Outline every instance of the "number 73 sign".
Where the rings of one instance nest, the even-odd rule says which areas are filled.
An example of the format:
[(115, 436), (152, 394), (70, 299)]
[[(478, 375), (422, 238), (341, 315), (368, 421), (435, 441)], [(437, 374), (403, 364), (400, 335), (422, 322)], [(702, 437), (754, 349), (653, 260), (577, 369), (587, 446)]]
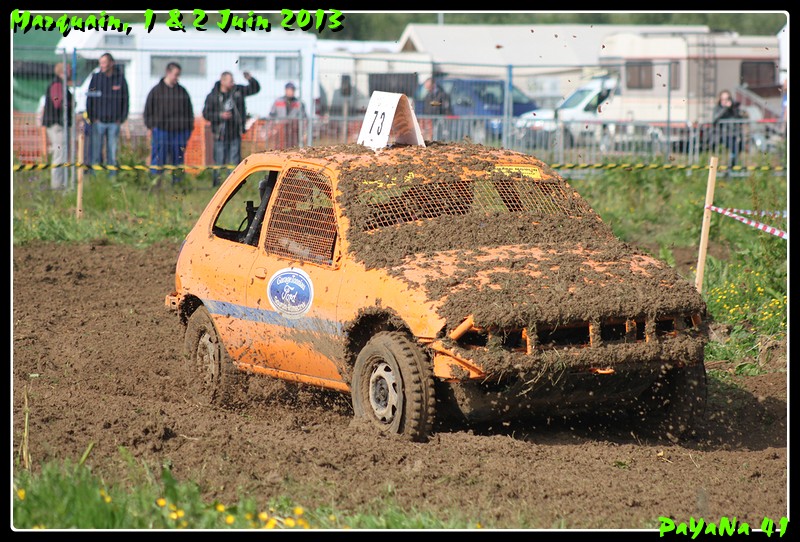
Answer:
[(376, 150), (388, 146), (390, 134), (395, 137), (394, 143), (425, 146), (418, 121), (406, 94), (374, 91), (369, 103), (357, 142)]

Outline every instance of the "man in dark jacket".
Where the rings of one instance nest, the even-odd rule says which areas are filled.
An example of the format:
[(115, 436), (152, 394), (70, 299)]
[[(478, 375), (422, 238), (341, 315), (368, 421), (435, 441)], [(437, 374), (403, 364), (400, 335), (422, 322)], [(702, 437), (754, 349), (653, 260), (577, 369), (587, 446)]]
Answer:
[[(46, 90), (42, 122), (46, 129), (47, 136), (52, 154), (50, 160), (51, 164), (61, 164), (69, 161), (69, 144), (72, 138), (68, 136), (72, 125), (73, 105), (72, 95), (68, 90), (68, 81), (71, 76), (71, 68), (69, 64), (59, 63), (54, 68), (55, 77)], [(62, 190), (68, 188), (67, 175), (69, 170), (65, 167), (53, 167), (51, 171), (51, 188), (55, 190)], [(66, 107), (63, 105), (66, 97)]]
[[(213, 159), (216, 165), (229, 164), (237, 165), (241, 159), (241, 138), (246, 129), (246, 121), (247, 115), (245, 97), (255, 94), (261, 89), (257, 80), (248, 72), (244, 72), (244, 76), (249, 85), (238, 85), (234, 83), (233, 75), (227, 71), (222, 73), (220, 79), (206, 98), (203, 111), (203, 117), (210, 122), (214, 141)], [(218, 186), (220, 182), (220, 173), (216, 168), (213, 172), (213, 186)]]
[[(146, 100), (144, 114), (145, 125), (151, 132), (152, 149), (151, 158), (151, 166), (160, 166), (169, 165), (182, 166), (184, 162), (184, 155), (189, 138), (194, 127), (194, 114), (190, 97), (186, 89), (178, 83), (181, 72), (180, 65), (171, 61), (166, 67), (166, 74), (149, 93)], [(176, 183), (182, 179), (182, 170), (173, 170), (172, 181)], [(156, 174), (160, 172), (156, 170), (150, 171)]]
[(746, 118), (746, 114), (740, 110), (740, 104), (733, 101), (731, 93), (727, 89), (720, 92), (719, 97), (714, 109), (712, 121), (720, 144), (728, 149), (729, 153), (728, 162), (728, 170), (724, 173), (728, 175), (730, 171), (736, 164), (739, 153), (743, 150), (743, 136), (742, 132), (743, 126), (741, 120)]
[[(103, 147), (105, 143), (106, 164), (117, 166), (117, 148), (121, 124), (127, 119), (129, 110), (129, 98), (127, 82), (121, 70), (116, 66), (111, 53), (104, 53), (99, 59), (99, 71), (93, 74), (88, 88), (86, 108), (88, 119), (91, 124), (90, 159), (90, 164), (103, 164)], [(110, 174), (115, 175), (116, 171), (112, 170)]]
[[(425, 95), (423, 96), (422, 109), (423, 115), (438, 116), (445, 116), (453, 114), (450, 95), (432, 78), (428, 78), (424, 83)], [(432, 136), (434, 140), (442, 140), (447, 138), (448, 132), (445, 119), (437, 118), (433, 120), (433, 132)]]

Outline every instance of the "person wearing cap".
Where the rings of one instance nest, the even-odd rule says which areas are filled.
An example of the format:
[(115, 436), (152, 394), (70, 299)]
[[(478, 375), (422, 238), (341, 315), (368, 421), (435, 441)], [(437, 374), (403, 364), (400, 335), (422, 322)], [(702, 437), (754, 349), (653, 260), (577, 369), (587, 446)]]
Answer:
[(295, 95), (296, 87), (291, 81), (285, 85), (285, 95), (276, 99), (272, 106), (269, 116), (273, 119), (277, 119), (279, 129), (283, 132), (284, 138), (284, 142), (283, 147), (294, 147), (299, 145), (300, 119), (305, 119), (306, 115), (304, 104)]

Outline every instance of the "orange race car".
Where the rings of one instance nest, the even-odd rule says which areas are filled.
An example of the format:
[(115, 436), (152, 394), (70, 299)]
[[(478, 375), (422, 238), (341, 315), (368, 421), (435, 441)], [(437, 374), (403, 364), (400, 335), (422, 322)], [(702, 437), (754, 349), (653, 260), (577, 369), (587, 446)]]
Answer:
[(473, 421), (507, 420), (529, 413), (567, 413), (620, 407), (662, 425), (672, 437), (685, 436), (705, 408), (706, 378), (702, 355), (707, 337), (704, 301), (695, 289), (666, 264), (618, 240), (585, 201), (556, 173), (531, 155), (466, 143), (396, 146), (376, 151), (357, 144), (256, 153), (242, 161), (218, 190), (183, 243), (177, 261), (175, 290), (165, 301), (186, 326), (184, 351), (196, 370), (197, 393), (216, 404), (228, 403), (247, 373), (255, 373), (351, 393), (354, 413), (387, 431), (425, 441), (436, 413)]

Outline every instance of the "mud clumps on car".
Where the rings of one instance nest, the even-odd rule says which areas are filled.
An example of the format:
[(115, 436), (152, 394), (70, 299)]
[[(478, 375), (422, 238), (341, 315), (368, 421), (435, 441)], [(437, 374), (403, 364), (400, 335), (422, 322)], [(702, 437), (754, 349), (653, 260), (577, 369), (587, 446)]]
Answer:
[[(554, 325), (612, 317), (653, 319), (670, 313), (705, 313), (705, 304), (694, 288), (667, 265), (616, 238), (610, 229), (564, 180), (534, 157), (467, 143), (456, 143), (388, 150), (366, 163), (354, 156), (341, 164), (339, 205), (352, 224), (347, 236), (352, 254), (368, 268), (382, 268), (416, 287), (423, 287), (450, 331), (471, 314), (476, 326), (518, 330), (542, 322)], [(495, 200), (503, 199), (499, 210), (475, 211), (471, 203), (447, 202), (447, 191), (434, 188), (435, 183), (470, 183), (482, 178), (497, 189)], [(537, 169), (541, 193), (549, 197), (523, 209), (516, 194), (502, 194), (502, 187), (525, 177), (496, 167), (506, 163)], [(414, 195), (440, 198), (445, 209), (427, 220), (425, 202), (415, 205)], [(383, 201), (389, 210), (389, 220), (379, 213)]]
[(531, 245), (515, 245), (516, 250), (493, 260), (481, 259), (481, 251), (462, 251), (456, 258), (456, 271), (431, 281), (427, 286), (431, 299), (443, 300), (438, 313), (448, 321), (448, 327), (455, 327), (468, 315), (472, 314), (477, 325), (482, 327), (495, 326), (506, 329), (529, 327), (532, 323), (565, 324), (576, 321), (593, 321), (612, 317), (653, 318), (672, 313), (703, 313), (706, 307), (696, 290), (670, 267), (614, 240), (586, 242), (585, 244), (548, 243), (536, 245), (536, 252), (531, 251)]
[(418, 188), (417, 197), (430, 199), (443, 195), (429, 189), (427, 193), (423, 188), (434, 183), (470, 183), (477, 178), (493, 181), (506, 181), (512, 178), (508, 173), (494, 171), (498, 163), (515, 162), (538, 169), (543, 179), (556, 183), (569, 193), (573, 190), (547, 166), (536, 158), (515, 152), (468, 143), (434, 144), (424, 148), (409, 146), (376, 153), (375, 160), (345, 159), (341, 164), (338, 199), (342, 213), (352, 221), (347, 237), (352, 254), (368, 268), (391, 268), (399, 264), (408, 256), (418, 253), (433, 253), (437, 251), (502, 245), (517, 242), (540, 242), (569, 235), (592, 236), (612, 236), (611, 232), (579, 197), (567, 201), (582, 218), (583, 227), (575, 228), (575, 219), (559, 216), (547, 216), (545, 220), (537, 221), (535, 215), (509, 213), (503, 209), (488, 210), (484, 213), (465, 212), (466, 204), (452, 211), (443, 211), (440, 220), (425, 220), (426, 212), (419, 209), (419, 220), (406, 220), (390, 227), (368, 228), (375, 215), (375, 205), (363, 200), (366, 192), (384, 189), (400, 189), (409, 200)]

